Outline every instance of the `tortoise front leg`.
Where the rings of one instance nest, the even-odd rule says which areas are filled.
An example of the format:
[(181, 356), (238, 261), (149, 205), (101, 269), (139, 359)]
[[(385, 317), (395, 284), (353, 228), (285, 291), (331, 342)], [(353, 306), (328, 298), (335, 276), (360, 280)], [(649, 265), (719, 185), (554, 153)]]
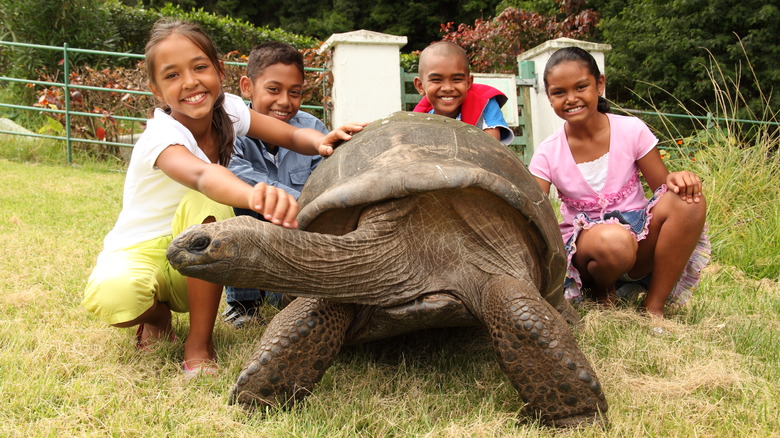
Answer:
[(260, 342), (251, 359), (242, 370), (231, 393), (230, 402), (249, 405), (284, 406), (291, 402), (301, 400), (310, 393), (336, 358), (342, 347), (347, 330), (354, 318), (354, 305), (335, 303), (319, 299), (297, 298), (275, 316), (262, 335)]
[(530, 282), (507, 276), (498, 276), (488, 281), (483, 290), (482, 305), (478, 312), (489, 332), (500, 365), (526, 404), (525, 413), (559, 427), (576, 425), (582, 423), (599, 423), (606, 420), (607, 403), (598, 380), (589, 363), (577, 345), (574, 336), (566, 322), (554, 308), (542, 298), (534, 286)]

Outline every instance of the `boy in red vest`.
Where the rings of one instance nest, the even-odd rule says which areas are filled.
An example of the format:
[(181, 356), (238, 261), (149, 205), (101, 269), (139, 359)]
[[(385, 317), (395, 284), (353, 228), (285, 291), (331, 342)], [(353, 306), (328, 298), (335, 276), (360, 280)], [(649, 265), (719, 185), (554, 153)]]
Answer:
[(501, 108), (507, 101), (507, 97), (500, 91), (487, 85), (473, 84), (473, 77), (470, 73), (467, 55), (464, 49), (454, 43), (443, 41), (429, 45), (420, 55), (418, 76), (414, 80), (415, 88), (423, 97), (414, 109), (415, 112), (426, 112), (457, 119), (480, 128), (504, 144), (510, 144), (515, 136), (502, 115)]

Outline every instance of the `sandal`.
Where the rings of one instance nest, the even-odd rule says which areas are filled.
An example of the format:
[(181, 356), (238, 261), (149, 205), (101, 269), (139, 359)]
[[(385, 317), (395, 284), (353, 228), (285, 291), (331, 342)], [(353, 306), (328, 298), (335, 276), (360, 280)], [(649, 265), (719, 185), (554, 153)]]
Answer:
[(218, 367), (214, 361), (208, 361), (204, 362), (200, 365), (193, 367), (192, 368), (188, 366), (186, 361), (182, 361), (182, 370), (185, 378), (189, 380), (195, 378), (202, 376), (216, 376), (219, 370)]
[[(149, 341), (154, 338), (148, 338), (144, 341), (141, 340), (144, 329), (144, 323), (140, 323), (136, 332), (136, 341), (135, 348), (141, 351), (150, 352)], [(168, 338), (169, 342), (174, 343), (178, 340), (173, 330), (170, 330)]]

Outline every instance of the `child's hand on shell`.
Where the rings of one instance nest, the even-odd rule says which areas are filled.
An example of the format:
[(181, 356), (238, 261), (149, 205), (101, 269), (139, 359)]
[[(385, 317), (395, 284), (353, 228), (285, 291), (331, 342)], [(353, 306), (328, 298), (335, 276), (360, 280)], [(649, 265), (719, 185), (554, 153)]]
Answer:
[(298, 228), (298, 222), (296, 218), (299, 210), (299, 205), (294, 197), (282, 189), (260, 182), (254, 186), (250, 193), (249, 204), (252, 210), (262, 215), (268, 221), (276, 225), (280, 225), (286, 228)]
[(360, 131), (365, 127), (367, 123), (350, 123), (333, 130), (323, 137), (322, 141), (318, 148), (318, 151), (321, 156), (327, 156), (331, 155), (336, 147), (343, 142), (351, 139), (353, 134)]

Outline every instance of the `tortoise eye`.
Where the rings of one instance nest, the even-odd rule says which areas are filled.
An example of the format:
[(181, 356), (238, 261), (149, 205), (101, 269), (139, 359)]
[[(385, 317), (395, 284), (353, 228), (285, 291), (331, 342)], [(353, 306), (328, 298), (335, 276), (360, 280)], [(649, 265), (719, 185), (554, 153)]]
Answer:
[(193, 241), (190, 247), (191, 251), (203, 251), (207, 249), (211, 243), (211, 239), (207, 236), (199, 236)]

